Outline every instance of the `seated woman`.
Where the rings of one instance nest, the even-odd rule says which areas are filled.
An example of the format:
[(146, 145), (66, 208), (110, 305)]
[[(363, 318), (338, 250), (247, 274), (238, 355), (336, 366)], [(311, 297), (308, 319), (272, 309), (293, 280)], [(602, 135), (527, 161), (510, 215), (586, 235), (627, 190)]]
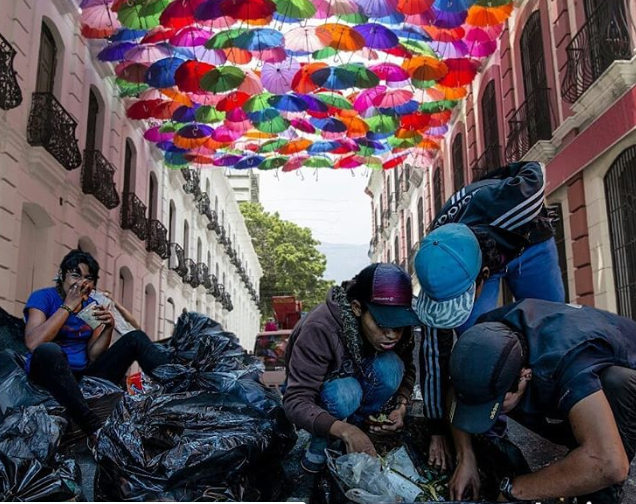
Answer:
[(33, 382), (47, 389), (56, 400), (67, 409), (69, 415), (93, 441), (97, 431), (101, 428), (101, 421), (84, 400), (77, 382), (82, 376), (93, 376), (119, 383), (132, 363), (137, 360), (143, 370), (149, 374), (155, 367), (168, 362), (168, 357), (158, 345), (153, 344), (144, 332), (137, 330), (127, 333), (110, 347), (113, 329), (113, 315), (101, 305), (93, 307), (93, 317), (101, 324), (94, 329), (77, 316), (78, 312), (94, 301), (89, 295), (98, 282), (99, 264), (90, 254), (77, 250), (72, 250), (63, 258), (55, 286), (34, 291), (27, 301), (24, 312), (26, 322), (25, 341), (30, 352), (27, 356), (26, 371)]
[(287, 385), (283, 399), (286, 414), (295, 425), (309, 432), (313, 437), (301, 463), (304, 470), (311, 473), (318, 472), (326, 461), (325, 451), (330, 437), (343, 440), (348, 452), (365, 452), (376, 455), (373, 443), (360, 427), (370, 416), (388, 408), (390, 412), (386, 421), (370, 428), (378, 432), (401, 430), (415, 379), (415, 368), (413, 364), (413, 341), (411, 327), (421, 323), (411, 308), (412, 287), (410, 278), (404, 270), (393, 264), (377, 263), (364, 268), (346, 287), (335, 287), (329, 292), (326, 302), (318, 306), (295, 326), (287, 347), (286, 358)]

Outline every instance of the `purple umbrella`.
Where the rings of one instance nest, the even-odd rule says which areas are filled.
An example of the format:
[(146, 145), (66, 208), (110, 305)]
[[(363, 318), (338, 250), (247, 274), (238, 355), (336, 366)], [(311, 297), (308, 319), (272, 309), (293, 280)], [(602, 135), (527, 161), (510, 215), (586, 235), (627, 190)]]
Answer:
[(300, 94), (299, 97), (307, 104), (308, 110), (316, 112), (325, 112), (328, 110), (328, 106), (323, 101), (316, 97), (310, 94)]
[(461, 40), (457, 41), (448, 42), (438, 41), (434, 41), (428, 42), (428, 45), (439, 55), (444, 59), (449, 58), (461, 58), (467, 55), (469, 51), (465, 43)]
[(326, 132), (336, 133), (340, 133), (346, 131), (347, 129), (346, 125), (341, 121), (335, 118), (326, 118), (324, 119), (310, 118), (310, 122), (317, 128)]
[(276, 63), (264, 63), (261, 73), (261, 81), (265, 89), (275, 94), (281, 95), (290, 91), (293, 78), (300, 69), (300, 65), (298, 61), (292, 58)]
[(223, 13), (221, 11), (219, 7), (220, 2), (217, 0), (207, 0), (197, 6), (195, 10), (194, 15), (195, 19), (202, 21), (214, 19), (218, 18), (223, 17)]
[(225, 155), (214, 160), (213, 163), (216, 166), (232, 166), (243, 159), (243, 156), (237, 155)]
[(222, 50), (212, 49), (208, 49), (203, 46), (198, 46), (191, 49), (194, 57), (198, 62), (202, 62), (210, 64), (217, 66), (221, 66), (227, 61), (227, 57), (226, 53)]
[(198, 106), (188, 107), (190, 106), (183, 105), (176, 109), (174, 113), (172, 119), (177, 122), (191, 122), (195, 121), (195, 112)]
[(133, 48), (139, 45), (135, 42), (122, 42), (115, 44), (110, 44), (100, 51), (97, 56), (100, 61), (105, 61), (109, 62), (118, 61), (124, 60), (126, 52)]
[(189, 26), (180, 30), (170, 38), (170, 42), (173, 46), (182, 47), (195, 47), (204, 45), (212, 36), (212, 32), (204, 29), (191, 26)]
[(373, 49), (390, 49), (398, 45), (399, 41), (398, 38), (393, 31), (388, 28), (377, 23), (366, 23), (368, 24), (357, 25), (354, 29), (364, 37), (367, 47)]
[(161, 132), (159, 126), (148, 129), (144, 134), (145, 139), (154, 143), (170, 141), (174, 136), (174, 132)]
[(457, 12), (446, 12), (440, 11), (434, 8), (432, 8), (425, 12), (425, 16), (431, 20), (430, 23), (439, 28), (453, 28), (461, 26), (465, 21), (467, 17), (467, 11)]
[(369, 17), (383, 17), (388, 16), (395, 12), (397, 5), (397, 0), (355, 0), (355, 3), (359, 6), (363, 13)]
[(198, 123), (194, 123), (192, 124), (188, 124), (179, 129), (178, 134), (185, 138), (203, 138), (212, 134), (213, 128), (207, 125)]

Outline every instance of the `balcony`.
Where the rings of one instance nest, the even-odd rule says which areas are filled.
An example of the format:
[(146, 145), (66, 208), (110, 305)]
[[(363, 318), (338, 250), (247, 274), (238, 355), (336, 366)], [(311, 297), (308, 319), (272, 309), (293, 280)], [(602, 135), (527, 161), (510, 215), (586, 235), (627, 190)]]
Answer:
[(123, 193), (123, 201), (121, 213), (121, 227), (125, 230), (130, 230), (141, 240), (145, 241), (148, 236), (148, 221), (146, 217), (146, 207), (136, 195), (132, 192)]
[(517, 110), (509, 121), (509, 134), (505, 150), (506, 162), (513, 162), (520, 161), (530, 149), (540, 140), (550, 140), (552, 136), (553, 119), (554, 115), (550, 99), (550, 88), (538, 88), (531, 93)]
[(200, 283), (206, 290), (212, 288), (212, 282), (210, 277), (208, 265), (204, 263), (200, 262), (196, 264), (197, 273)]
[(575, 103), (610, 66), (616, 60), (629, 60), (632, 55), (629, 33), (629, 23), (626, 13), (626, 7), (622, 0), (606, 0), (590, 15), (587, 21), (566, 47), (567, 59), (566, 73), (562, 86), (562, 98), (569, 103)]
[(77, 123), (58, 101), (52, 93), (33, 93), (31, 109), (27, 130), (27, 141), (32, 146), (42, 146), (67, 170), (77, 169), (81, 164), (82, 160), (75, 133)]
[(119, 195), (116, 190), (116, 186), (114, 180), (115, 167), (107, 160), (99, 150), (86, 150), (84, 153), (84, 161), (81, 173), (81, 181), (82, 191), (86, 194), (92, 195), (108, 209), (114, 209), (119, 205), (120, 201)]
[(16, 52), (9, 42), (0, 34), (0, 108), (4, 110), (9, 110), (15, 108), (21, 104), (23, 99), (22, 93), (16, 78), (16, 72), (13, 67), (13, 63)]
[(168, 232), (164, 225), (159, 220), (150, 220), (148, 227), (148, 236), (146, 244), (146, 251), (153, 252), (163, 259), (167, 259), (170, 255), (170, 251), (168, 239)]
[(487, 147), (480, 157), (474, 161), (471, 167), (472, 175), (471, 183), (477, 181), (487, 173), (492, 170), (501, 166), (501, 146), (497, 144)]
[(228, 237), (226, 236), (226, 232), (224, 227), (222, 224), (218, 233), (219, 235), (219, 241), (223, 246), (227, 245), (228, 241)]
[(174, 271), (183, 279), (185, 278), (188, 272), (187, 266), (185, 262), (185, 256), (183, 248), (179, 244), (175, 243), (170, 243), (169, 248), (170, 246), (169, 268)]
[(184, 282), (189, 284), (191, 287), (196, 288), (201, 284), (201, 280), (198, 275), (197, 265), (192, 259), (188, 258), (185, 261), (185, 267), (187, 268), (187, 272), (183, 280)]
[(193, 169), (182, 169), (181, 171), (183, 175), (186, 182), (183, 186), (183, 189), (186, 194), (193, 194), (197, 200), (201, 194), (200, 185), (200, 174), (197, 170)]
[(210, 286), (207, 291), (207, 294), (210, 295), (214, 296), (216, 298), (220, 297), (220, 293), (218, 281), (216, 275), (210, 273), (209, 278), (210, 282)]

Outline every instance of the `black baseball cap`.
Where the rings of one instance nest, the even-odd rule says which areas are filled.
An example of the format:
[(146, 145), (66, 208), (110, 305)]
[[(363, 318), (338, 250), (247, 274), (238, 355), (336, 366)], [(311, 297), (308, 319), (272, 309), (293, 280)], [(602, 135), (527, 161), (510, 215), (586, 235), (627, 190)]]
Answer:
[(413, 297), (411, 280), (407, 272), (395, 264), (387, 263), (374, 263), (363, 269), (356, 277), (355, 284), (349, 293), (352, 298), (364, 303), (378, 325), (387, 328), (395, 328), (422, 325), (412, 307)]
[(474, 326), (463, 333), (459, 338), (452, 352), (450, 360), (450, 376), (455, 392), (450, 411), (450, 419), (453, 426), (467, 433), (483, 433), (491, 429), (499, 415), (506, 393), (510, 391), (517, 380), (524, 361), (523, 348), (518, 334), (504, 324), (497, 322), (486, 322)]

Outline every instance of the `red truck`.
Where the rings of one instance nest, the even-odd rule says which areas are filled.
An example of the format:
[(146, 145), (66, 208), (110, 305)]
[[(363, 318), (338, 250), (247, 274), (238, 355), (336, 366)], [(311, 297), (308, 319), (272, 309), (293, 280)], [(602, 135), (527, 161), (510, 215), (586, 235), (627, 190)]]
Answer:
[(285, 379), (285, 352), (288, 340), (296, 323), (300, 320), (302, 313), (302, 301), (296, 300), (295, 296), (272, 296), (272, 304), (274, 317), (279, 329), (274, 331), (265, 331), (257, 334), (254, 351), (256, 357), (263, 361), (265, 368), (263, 380), (267, 387), (279, 389)]

